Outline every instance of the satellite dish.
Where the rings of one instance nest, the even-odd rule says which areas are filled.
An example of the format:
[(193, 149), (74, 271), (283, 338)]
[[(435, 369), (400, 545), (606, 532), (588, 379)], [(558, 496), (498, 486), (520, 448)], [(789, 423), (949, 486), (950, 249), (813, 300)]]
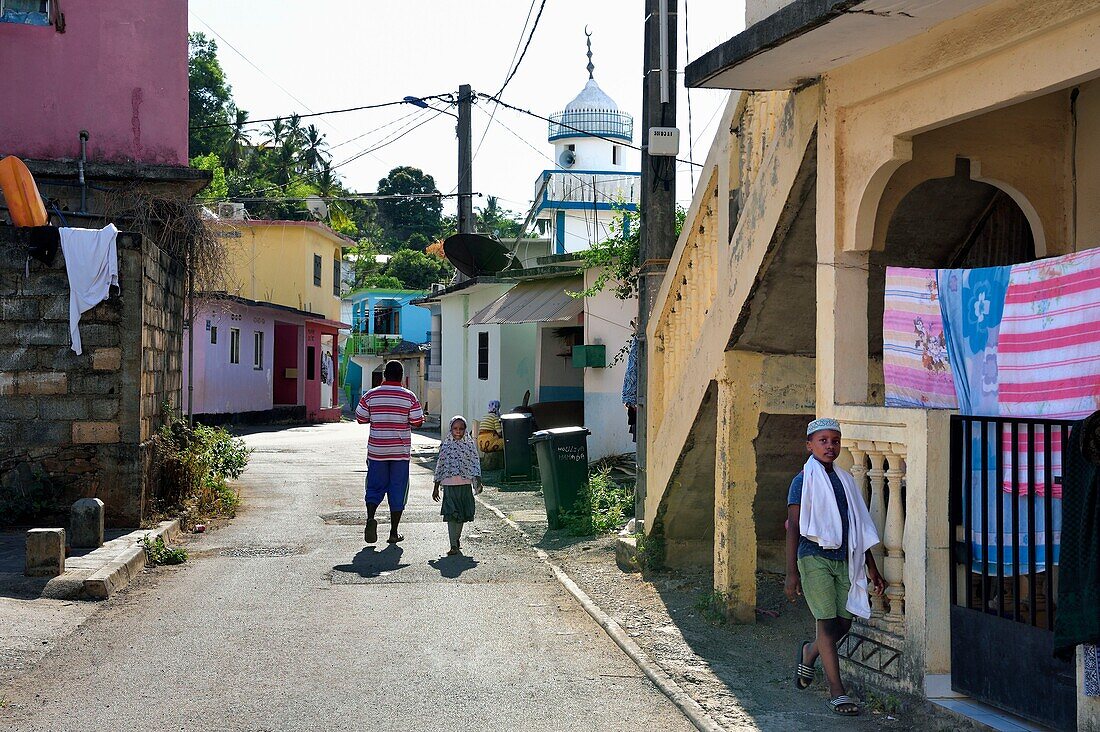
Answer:
[(310, 196), (305, 199), (306, 206), (310, 213), (317, 219), (324, 219), (328, 214), (328, 207), (324, 200), (317, 196)]
[(448, 237), (443, 244), (444, 254), (454, 267), (468, 277), (474, 277), (497, 274), (511, 265), (510, 251), (498, 241), (487, 236), (469, 233), (460, 233)]
[(557, 159), (562, 168), (570, 168), (576, 163), (576, 157), (573, 151), (566, 148), (561, 153)]

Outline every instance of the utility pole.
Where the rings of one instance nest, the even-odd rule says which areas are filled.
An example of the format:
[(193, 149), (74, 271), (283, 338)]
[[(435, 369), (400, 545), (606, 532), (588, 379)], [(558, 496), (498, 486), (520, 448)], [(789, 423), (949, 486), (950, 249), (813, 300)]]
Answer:
[(472, 90), (469, 84), (459, 86), (458, 105), (458, 125), (457, 129), (458, 139), (458, 233), (474, 233), (474, 226), (472, 199), (472, 126), (471, 122), (472, 106)]
[(648, 402), (647, 376), (648, 372), (646, 332), (652, 308), (676, 243), (675, 225), (676, 179), (676, 156), (650, 156), (648, 148), (650, 127), (676, 127), (677, 0), (645, 0), (643, 97), (642, 102), (640, 227), (638, 336), (641, 340), (638, 355), (638, 385), (636, 425), (637, 451), (637, 475), (635, 505), (636, 530), (641, 530), (645, 514), (646, 485)]

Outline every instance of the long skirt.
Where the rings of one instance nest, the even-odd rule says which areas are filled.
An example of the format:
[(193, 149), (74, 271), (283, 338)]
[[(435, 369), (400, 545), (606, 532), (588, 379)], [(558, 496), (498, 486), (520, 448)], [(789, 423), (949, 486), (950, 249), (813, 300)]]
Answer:
[(441, 509), (441, 514), (445, 521), (454, 521), (463, 523), (473, 521), (475, 513), (475, 504), (472, 484), (463, 484), (459, 485), (444, 485)]

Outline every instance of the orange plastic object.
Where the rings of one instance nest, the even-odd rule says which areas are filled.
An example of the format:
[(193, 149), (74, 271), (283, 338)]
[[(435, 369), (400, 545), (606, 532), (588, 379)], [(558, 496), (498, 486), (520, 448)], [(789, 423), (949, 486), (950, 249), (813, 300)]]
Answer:
[(0, 160), (0, 188), (8, 207), (13, 224), (18, 227), (45, 226), (48, 222), (48, 216), (32, 174), (24, 163), (16, 156), (8, 156)]

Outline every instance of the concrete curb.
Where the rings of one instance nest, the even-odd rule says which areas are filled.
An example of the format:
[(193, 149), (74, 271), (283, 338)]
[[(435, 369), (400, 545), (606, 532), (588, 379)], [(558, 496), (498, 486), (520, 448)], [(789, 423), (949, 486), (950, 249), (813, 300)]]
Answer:
[(153, 539), (160, 537), (169, 544), (180, 535), (179, 520), (161, 522), (155, 529), (131, 532), (126, 538), (133, 537), (135, 543), (118, 557), (93, 573), (83, 581), (83, 590), (89, 598), (100, 600), (106, 600), (115, 592), (127, 586), (146, 566), (145, 548), (137, 542), (147, 536)]
[[(724, 728), (720, 725), (689, 695), (681, 689), (671, 677), (652, 661), (638, 645), (626, 634), (618, 623), (604, 612), (542, 549), (532, 546), (538, 557), (547, 565), (558, 580), (621, 649), (657, 687), (692, 723), (700, 732), (724, 732)], [(521, 527), (497, 508), (477, 495), (477, 501), (525, 538), (526, 534)]]

